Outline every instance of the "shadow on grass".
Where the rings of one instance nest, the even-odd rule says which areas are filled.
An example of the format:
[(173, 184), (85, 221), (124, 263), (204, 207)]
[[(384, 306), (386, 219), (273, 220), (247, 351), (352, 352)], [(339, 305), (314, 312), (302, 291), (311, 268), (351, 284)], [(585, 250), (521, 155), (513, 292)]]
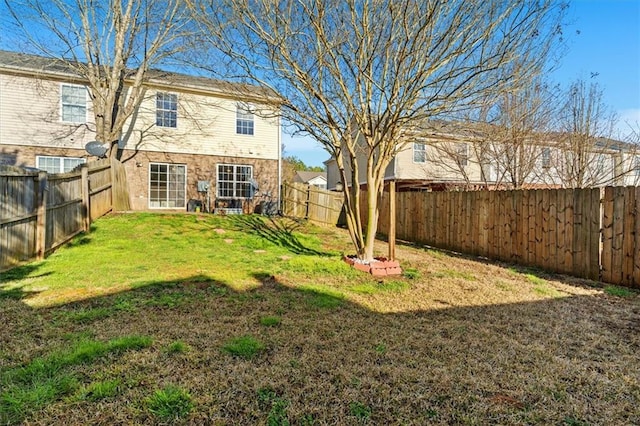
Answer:
[(17, 266), (9, 270), (0, 273), (0, 299), (22, 299), (38, 292), (27, 291), (23, 291), (21, 287), (12, 287), (9, 285), (13, 282), (20, 281), (29, 277), (36, 278), (51, 275), (51, 272), (47, 272), (42, 274), (32, 276), (31, 274), (38, 270), (43, 265), (40, 263), (32, 263), (19, 266)]
[(40, 292), (34, 291), (27, 291), (23, 290), (23, 287), (19, 287), (7, 288), (7, 286), (3, 284), (0, 284), (0, 302), (3, 300), (21, 300), (26, 299), (39, 293)]
[[(43, 424), (60, 422), (56, 416), (64, 411), (68, 424), (89, 424), (98, 408), (103, 424), (116, 424), (123, 419), (133, 423), (152, 424), (156, 419), (144, 409), (144, 400), (160, 383), (179, 382), (200, 402), (189, 421), (196, 423), (201, 419), (222, 424), (259, 424), (268, 421), (274, 405), (259, 405), (260, 390), (271, 389), (283, 401), (281, 413), (289, 424), (304, 424), (306, 418), (321, 424), (428, 424), (498, 423), (515, 424), (584, 424), (589, 423), (636, 424), (640, 417), (637, 410), (639, 396), (638, 364), (632, 362), (640, 346), (640, 307), (637, 300), (603, 304), (603, 296), (577, 296), (532, 302), (478, 306), (453, 306), (443, 309), (382, 314), (352, 302), (334, 289), (319, 286), (291, 287), (268, 272), (258, 270), (252, 273), (258, 287), (247, 291), (234, 291), (230, 284), (200, 274), (170, 281), (146, 283), (127, 291), (49, 308), (33, 309), (21, 302), (13, 302), (12, 321), (5, 325), (0, 342), (7, 344), (0, 352), (13, 353), (11, 348), (23, 348), (21, 363), (70, 343), (68, 336), (94, 335), (105, 336), (141, 335), (153, 339), (153, 346), (144, 354), (78, 367), (85, 386), (116, 371), (116, 378), (127, 384), (106, 402), (73, 401), (74, 388), (48, 404), (56, 404), (55, 409), (25, 406), (23, 420), (36, 419)], [(221, 350), (227, 340), (248, 335), (265, 347), (251, 360), (235, 358)], [(178, 339), (192, 349), (188, 354), (168, 355), (165, 349)], [(267, 327), (259, 320), (271, 315), (278, 324)], [(295, 407), (297, 418), (286, 407)], [(14, 360), (9, 368), (19, 367)]]
[(265, 239), (278, 246), (285, 248), (295, 254), (326, 256), (332, 255), (327, 252), (312, 249), (304, 245), (294, 233), (302, 228), (301, 224), (293, 220), (286, 218), (270, 217), (266, 218), (261, 216), (253, 215), (239, 215), (235, 216), (229, 216), (230, 220), (234, 223), (236, 230), (244, 232), (251, 232)]

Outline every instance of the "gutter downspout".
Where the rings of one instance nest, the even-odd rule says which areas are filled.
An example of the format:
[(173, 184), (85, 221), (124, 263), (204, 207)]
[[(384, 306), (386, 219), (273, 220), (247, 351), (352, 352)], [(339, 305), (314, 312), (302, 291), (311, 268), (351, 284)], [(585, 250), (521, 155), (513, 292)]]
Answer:
[(281, 135), (282, 131), (281, 126), (281, 118), (278, 114), (277, 120), (278, 134), (277, 132), (278, 152), (278, 176), (277, 193), (277, 197), (279, 209), (277, 210), (282, 210), (281, 190), (282, 188), (282, 150)]

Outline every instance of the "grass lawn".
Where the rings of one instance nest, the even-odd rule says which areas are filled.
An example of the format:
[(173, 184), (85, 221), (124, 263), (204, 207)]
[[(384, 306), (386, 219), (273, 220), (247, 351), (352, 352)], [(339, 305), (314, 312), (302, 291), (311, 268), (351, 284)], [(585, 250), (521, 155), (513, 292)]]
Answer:
[(343, 249), (350, 255), (350, 241), (344, 230), (318, 228), (287, 220), (240, 216), (124, 214), (97, 220), (90, 234), (80, 236), (42, 262), (28, 264), (0, 274), (0, 424), (152, 424), (156, 423), (305, 425), (318, 424), (552, 424), (557, 425), (640, 424), (640, 296), (633, 291), (491, 263), (423, 247), (400, 245), (397, 251), (406, 275), (379, 280), (351, 269), (341, 259)]

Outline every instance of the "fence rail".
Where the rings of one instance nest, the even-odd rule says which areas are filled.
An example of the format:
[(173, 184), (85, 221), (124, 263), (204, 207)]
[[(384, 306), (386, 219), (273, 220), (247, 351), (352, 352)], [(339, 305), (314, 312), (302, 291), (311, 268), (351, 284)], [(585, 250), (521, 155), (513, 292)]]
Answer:
[(6, 269), (24, 261), (34, 258), (40, 258), (82, 231), (89, 231), (90, 222), (112, 210), (129, 210), (129, 199), (125, 172), (122, 164), (115, 160), (106, 159), (82, 165), (79, 169), (69, 173), (53, 174), (5, 166), (0, 167), (0, 270)]

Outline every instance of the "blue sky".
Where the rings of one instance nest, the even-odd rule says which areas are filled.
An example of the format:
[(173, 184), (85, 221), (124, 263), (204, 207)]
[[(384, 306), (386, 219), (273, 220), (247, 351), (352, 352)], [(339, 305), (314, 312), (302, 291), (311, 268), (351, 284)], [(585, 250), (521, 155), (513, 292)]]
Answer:
[[(564, 33), (567, 39), (568, 51), (561, 59), (560, 65), (550, 76), (551, 80), (564, 86), (582, 77), (586, 82), (595, 81), (603, 88), (605, 103), (618, 114), (620, 120), (618, 128), (624, 132), (629, 131), (625, 121), (640, 123), (640, 0), (572, 0), (570, 6), (568, 16), (569, 26)], [(302, 160), (308, 165), (321, 165), (329, 156), (318, 144), (309, 138), (293, 138), (284, 134), (285, 154), (294, 155)], [(591, 73), (599, 73), (592, 80)]]

